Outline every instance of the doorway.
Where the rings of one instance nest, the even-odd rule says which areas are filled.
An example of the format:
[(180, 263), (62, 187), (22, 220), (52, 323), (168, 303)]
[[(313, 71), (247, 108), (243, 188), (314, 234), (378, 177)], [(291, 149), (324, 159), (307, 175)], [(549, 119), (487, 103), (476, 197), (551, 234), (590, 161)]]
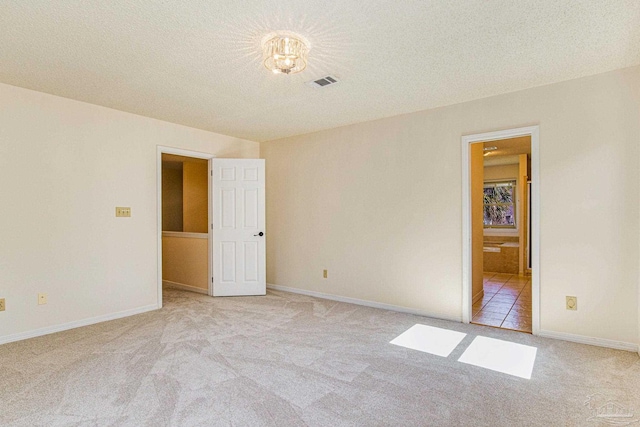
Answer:
[[(266, 295), (265, 161), (261, 159), (218, 159), (210, 154), (168, 147), (157, 146), (157, 246), (158, 308), (162, 307), (163, 283), (186, 290), (200, 292), (212, 296)], [(163, 243), (165, 238), (172, 238), (177, 241), (171, 244), (180, 255), (172, 274), (184, 274), (184, 267), (194, 263), (194, 257), (183, 249), (188, 239), (194, 240), (193, 244), (199, 247), (198, 252), (199, 265), (196, 275), (198, 286), (169, 280), (163, 276), (163, 260), (173, 255)], [(203, 162), (207, 162), (205, 176), (198, 172), (198, 203), (185, 205), (175, 211), (163, 213), (163, 184), (182, 188), (183, 195), (174, 195), (174, 200), (185, 199), (184, 179), (187, 171), (205, 171)], [(182, 176), (183, 183), (163, 181), (163, 157), (166, 162), (181, 162), (182, 166), (166, 164), (166, 170), (179, 169), (172, 174)], [(180, 219), (166, 217), (175, 216), (182, 218), (182, 231), (162, 231), (168, 227), (180, 228)], [(192, 218), (185, 217), (195, 205), (199, 214)], [(192, 224), (196, 229), (185, 231), (185, 224)], [(195, 168), (189, 167), (185, 170), (187, 162), (200, 165)], [(204, 241), (206, 241), (207, 255), (204, 262)], [(206, 185), (206, 202), (203, 193)], [(207, 211), (205, 223), (204, 207)], [(205, 262), (207, 274), (204, 278)]]
[(209, 188), (208, 184), (209, 170), (208, 160), (165, 153), (162, 157), (162, 277), (163, 288), (174, 288), (208, 295), (210, 278), (208, 238), (209, 220)]
[(462, 137), (463, 159), (463, 321), (490, 326), (537, 334), (540, 326), (539, 294), (539, 189), (538, 126), (466, 136)]
[(159, 146), (157, 150), (158, 224), (158, 306), (162, 307), (163, 286), (211, 295), (212, 259), (212, 234), (210, 225), (212, 221), (210, 172), (213, 155), (192, 151)]

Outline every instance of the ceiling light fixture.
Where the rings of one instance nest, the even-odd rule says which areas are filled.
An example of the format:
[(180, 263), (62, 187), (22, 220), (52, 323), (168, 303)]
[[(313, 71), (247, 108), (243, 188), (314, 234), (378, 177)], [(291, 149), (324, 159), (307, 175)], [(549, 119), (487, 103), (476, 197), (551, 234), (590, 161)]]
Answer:
[(496, 146), (491, 146), (489, 147), (485, 147), (483, 148), (484, 154), (482, 155), (486, 156), (492, 152), (498, 149), (497, 148)]
[(294, 74), (302, 71), (306, 68), (307, 62), (307, 56), (309, 49), (308, 44), (298, 35), (286, 33), (288, 34), (278, 34), (267, 39), (263, 44), (263, 50), (264, 66), (276, 74)]

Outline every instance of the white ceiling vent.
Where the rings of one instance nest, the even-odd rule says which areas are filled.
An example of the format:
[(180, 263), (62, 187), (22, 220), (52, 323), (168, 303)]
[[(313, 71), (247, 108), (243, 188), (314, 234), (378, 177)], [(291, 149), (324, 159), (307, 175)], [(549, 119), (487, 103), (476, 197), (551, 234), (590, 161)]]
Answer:
[(305, 84), (311, 87), (317, 88), (321, 88), (339, 83), (339, 81), (335, 76), (329, 75), (319, 79), (306, 82)]

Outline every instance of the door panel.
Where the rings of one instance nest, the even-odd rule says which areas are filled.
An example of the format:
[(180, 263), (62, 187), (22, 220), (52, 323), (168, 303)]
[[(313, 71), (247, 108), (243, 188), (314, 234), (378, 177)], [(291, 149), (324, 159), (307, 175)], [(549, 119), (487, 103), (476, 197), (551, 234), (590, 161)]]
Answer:
[(220, 209), (221, 209), (219, 217), (221, 223), (220, 227), (224, 229), (235, 229), (236, 213), (236, 192), (234, 188), (223, 188), (219, 191), (221, 191), (220, 203), (221, 203)]
[(213, 159), (212, 209), (213, 213), (213, 279), (213, 296), (266, 295), (266, 249), (265, 220), (265, 168), (263, 159)]

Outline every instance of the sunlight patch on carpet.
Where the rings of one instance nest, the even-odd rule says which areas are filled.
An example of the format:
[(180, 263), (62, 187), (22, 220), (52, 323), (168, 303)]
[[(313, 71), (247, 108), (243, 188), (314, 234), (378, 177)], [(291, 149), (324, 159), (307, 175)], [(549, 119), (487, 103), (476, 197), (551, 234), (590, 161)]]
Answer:
[(460, 362), (527, 379), (531, 378), (537, 352), (537, 348), (533, 347), (501, 340), (477, 336), (458, 360)]
[(466, 334), (460, 332), (418, 324), (416, 324), (393, 340), (389, 343), (396, 345), (432, 354), (439, 356), (446, 357), (453, 351), (464, 338)]

